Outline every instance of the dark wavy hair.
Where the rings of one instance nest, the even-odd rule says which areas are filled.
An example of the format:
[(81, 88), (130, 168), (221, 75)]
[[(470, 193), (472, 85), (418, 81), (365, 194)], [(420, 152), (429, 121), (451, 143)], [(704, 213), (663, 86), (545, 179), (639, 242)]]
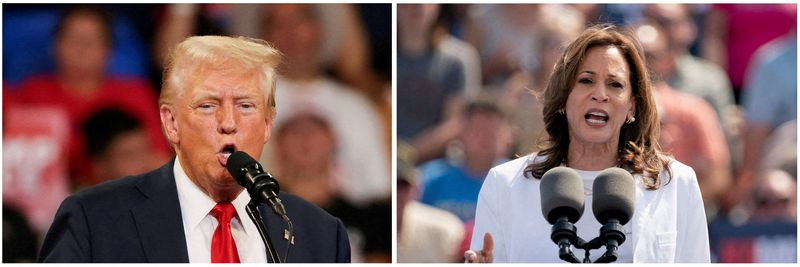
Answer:
[(617, 156), (618, 166), (627, 170), (633, 174), (640, 174), (647, 189), (652, 190), (660, 188), (661, 184), (659, 173), (665, 169), (668, 174), (668, 184), (672, 177), (667, 155), (661, 149), (658, 141), (660, 126), (655, 104), (641, 46), (638, 41), (630, 32), (618, 30), (615, 26), (607, 24), (593, 26), (587, 29), (575, 40), (567, 46), (562, 56), (556, 64), (545, 89), (543, 115), (548, 138), (539, 144), (541, 150), (537, 154), (545, 159), (531, 163), (525, 170), (525, 174), (540, 179), (547, 170), (566, 162), (569, 144), (569, 132), (567, 118), (557, 111), (565, 108), (568, 97), (574, 84), (579, 66), (589, 48), (608, 46), (613, 46), (620, 50), (631, 71), (630, 80), (632, 87), (632, 95), (637, 103), (635, 112), (636, 120), (632, 124), (624, 123), (620, 131)]

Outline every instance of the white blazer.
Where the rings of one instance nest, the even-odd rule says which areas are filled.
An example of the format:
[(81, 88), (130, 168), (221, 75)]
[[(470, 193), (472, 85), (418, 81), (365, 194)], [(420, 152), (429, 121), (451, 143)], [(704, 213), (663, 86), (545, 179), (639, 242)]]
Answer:
[[(673, 176), (670, 182), (656, 190), (646, 190), (639, 175), (634, 175), (636, 186), (634, 215), (624, 227), (627, 240), (620, 246), (618, 262), (651, 263), (693, 262), (708, 263), (710, 259), (708, 232), (704, 208), (694, 169), (672, 159), (670, 165)], [(524, 170), (535, 158), (535, 153), (497, 166), (490, 170), (479, 193), (474, 227), (470, 249), (477, 251), (482, 249), (484, 233), (491, 233), (494, 243), (494, 262), (563, 262), (558, 257), (558, 247), (550, 240), (551, 226), (542, 215), (539, 187), (540, 179), (523, 177)], [(585, 210), (580, 220), (575, 223), (580, 237), (587, 241), (599, 235), (600, 224), (591, 213), (591, 193), (592, 181), (600, 171), (578, 171), (583, 180), (586, 196)], [(593, 261), (605, 252), (605, 247), (590, 252)], [(573, 249), (574, 254), (582, 261), (584, 256), (584, 250)], [(666, 171), (660, 173), (662, 184), (667, 182)]]

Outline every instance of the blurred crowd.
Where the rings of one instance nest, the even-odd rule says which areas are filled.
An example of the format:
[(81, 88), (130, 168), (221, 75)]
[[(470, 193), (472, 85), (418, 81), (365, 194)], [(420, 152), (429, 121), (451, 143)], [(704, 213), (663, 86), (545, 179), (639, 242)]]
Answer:
[(38, 247), (61, 201), (70, 193), (111, 179), (147, 172), (166, 163), (174, 157), (161, 132), (157, 101), (161, 86), (161, 72), (170, 49), (187, 37), (195, 35), (247, 36), (266, 40), (284, 54), (277, 87), (277, 116), (273, 124), (273, 134), (260, 160), (278, 180), (283, 190), (301, 196), (341, 219), (348, 230), (353, 262), (391, 262), (391, 22), (391, 4), (274, 5), (260, 4), (209, 4), (27, 5), (3, 4), (3, 262), (35, 262)]
[(398, 261), (403, 262), (460, 262), (469, 243), (478, 194), (484, 178), (491, 167), (508, 160), (535, 152), (546, 138), (540, 98), (553, 66), (567, 44), (589, 25), (608, 23), (618, 25), (637, 37), (642, 46), (655, 92), (661, 124), (660, 143), (665, 151), (695, 170), (703, 197), (708, 223), (713, 262), (796, 262), (797, 138), (797, 67), (797, 4), (413, 4), (397, 4), (397, 125)]

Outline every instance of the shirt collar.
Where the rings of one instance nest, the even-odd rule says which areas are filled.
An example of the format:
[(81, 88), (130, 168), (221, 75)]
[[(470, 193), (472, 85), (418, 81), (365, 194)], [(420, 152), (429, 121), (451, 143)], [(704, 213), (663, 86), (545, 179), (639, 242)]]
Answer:
[[(176, 156), (173, 172), (175, 177), (179, 200), (182, 214), (182, 218), (187, 231), (191, 231), (198, 227), (201, 222), (209, 213), (216, 204), (216, 202), (188, 177), (181, 165), (179, 157)], [(247, 223), (243, 223), (243, 220), (249, 220), (246, 210), (246, 206), (250, 199), (250, 195), (243, 191), (231, 202), (235, 208), (237, 212), (236, 218), (245, 225), (245, 232), (252, 230)]]

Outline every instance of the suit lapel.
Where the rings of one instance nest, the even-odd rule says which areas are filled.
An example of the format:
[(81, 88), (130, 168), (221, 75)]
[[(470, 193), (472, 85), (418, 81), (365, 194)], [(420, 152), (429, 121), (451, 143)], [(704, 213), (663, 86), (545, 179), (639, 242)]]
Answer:
[[(284, 230), (288, 227), (282, 219), (278, 216), (265, 204), (259, 204), (258, 209), (263, 220), (276, 251), (282, 261), (285, 255), (287, 246), (287, 241), (284, 237)], [(292, 259), (291, 255), (289, 255), (288, 259)]]
[(141, 193), (145, 196), (145, 200), (131, 209), (146, 258), (147, 262), (189, 262), (177, 189), (173, 172), (174, 159), (170, 162), (163, 166), (158, 170), (147, 175), (137, 186)]

